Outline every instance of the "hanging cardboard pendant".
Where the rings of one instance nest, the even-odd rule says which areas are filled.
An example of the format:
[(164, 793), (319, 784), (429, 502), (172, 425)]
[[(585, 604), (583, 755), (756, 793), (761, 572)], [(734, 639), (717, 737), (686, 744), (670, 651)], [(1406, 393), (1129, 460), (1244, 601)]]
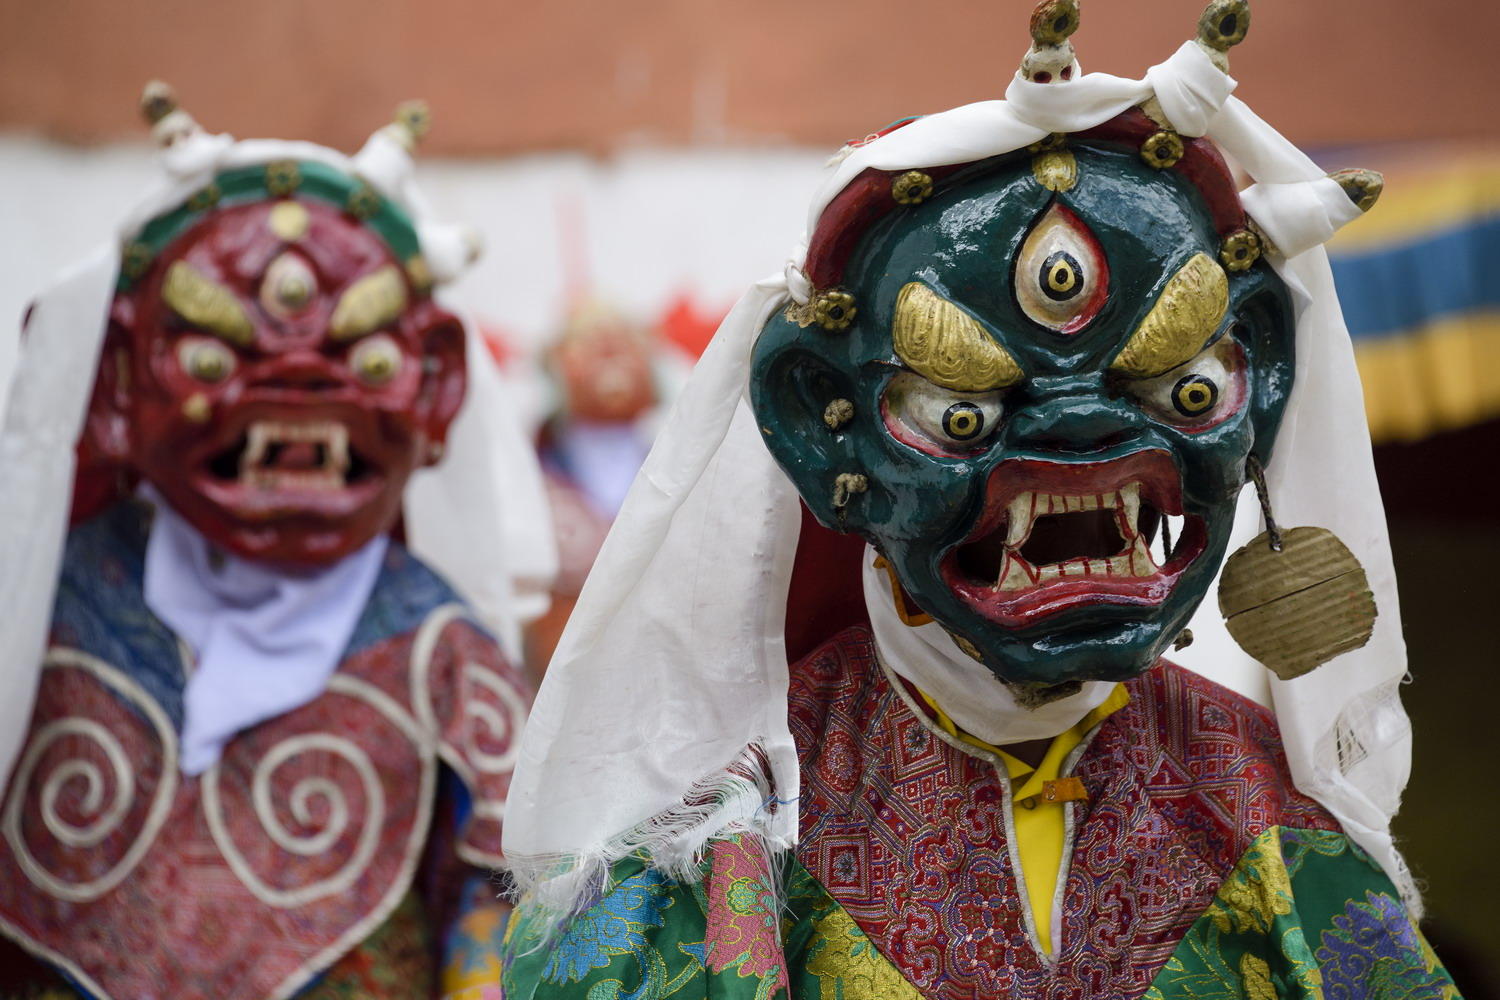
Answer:
[(1346, 546), (1329, 530), (1305, 525), (1281, 533), (1282, 550), (1274, 551), (1268, 534), (1260, 535), (1228, 558), (1219, 586), (1219, 605), (1232, 638), (1249, 654), (1285, 680), (1301, 676), (1341, 654), (1364, 646), (1371, 635), (1378, 611), (1364, 569)]

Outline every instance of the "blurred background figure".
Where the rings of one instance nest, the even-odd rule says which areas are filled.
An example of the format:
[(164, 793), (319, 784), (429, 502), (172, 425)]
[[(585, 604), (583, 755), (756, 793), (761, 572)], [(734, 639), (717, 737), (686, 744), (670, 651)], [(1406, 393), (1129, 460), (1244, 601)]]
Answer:
[(559, 329), (540, 342), (525, 343), (494, 325), (484, 333), (487, 343), (529, 413), (551, 507), (558, 565), (547, 611), (527, 626), (525, 659), (536, 680), (540, 680), (600, 548), (655, 437), (658, 423), (727, 310), (703, 310), (689, 291), (678, 294), (660, 315), (638, 320), (598, 294), (589, 269), (583, 199), (576, 190), (558, 195), (555, 230), (560, 252), (558, 271), (562, 281)]
[[(924, 6), (885, 0), (833, 0), (823, 3), (648, 0), (607, 6), (570, 0), (526, 8), (451, 0), (190, 5), (154, 0), (119, 6), (102, 0), (0, 1), (0, 330), (14, 331), (28, 292), (92, 243), (94, 221), (135, 196), (152, 169), (124, 95), (160, 74), (192, 94), (196, 113), (249, 134), (293, 134), (351, 150), (398, 99), (420, 93), (440, 112), (420, 178), (438, 211), (479, 225), (488, 251), (450, 297), (498, 331), (507, 371), (528, 381), (532, 430), (556, 458), (567, 410), (544, 376), (638, 351), (646, 330), (692, 357), (722, 311), (751, 280), (780, 269), (824, 160), (844, 142), (881, 129), (892, 107), (917, 115), (975, 98), (996, 80), (995, 38), (1012, 38), (1031, 0)], [(1416, 731), (1414, 773), (1396, 829), (1428, 891), (1429, 933), (1467, 997), (1500, 996), (1500, 927), (1487, 914), (1500, 883), (1487, 846), (1500, 826), (1500, 808), (1489, 793), (1500, 752), (1485, 736), (1495, 711), (1490, 676), (1500, 661), (1493, 632), (1500, 553), (1500, 350), (1500, 118), (1490, 105), (1500, 74), (1490, 49), (1500, 32), (1500, 6), (1456, 0), (1324, 0), (1316, 5), (1261, 2), (1254, 7), (1256, 44), (1237, 54), (1233, 74), (1254, 92), (1257, 111), (1331, 170), (1354, 162), (1386, 173), (1380, 209), (1347, 228), (1329, 248), (1363, 376), (1401, 584), (1413, 683), (1405, 695)], [(1087, 69), (1135, 74), (1144, 53), (1166, 58), (1202, 0), (1154, 0), (1130, 4), (1095, 2), (1087, 8)], [(644, 442), (621, 432), (627, 444), (595, 467), (576, 440), (567, 454), (604, 496), (613, 495)], [(581, 323), (585, 296), (609, 316), (587, 350), (561, 344)], [(587, 224), (570, 228), (555, 208), (566, 201)], [(0, 337), (0, 373), (8, 370), (15, 339)], [(1311, 79), (1337, 82), (1339, 93), (1307, 93)], [(612, 513), (584, 499), (582, 510), (605, 521)], [(651, 421), (625, 418), (635, 436)], [(656, 377), (654, 407), (668, 401)]]
[[(672, 315), (682, 324), (686, 301), (660, 324), (639, 326), (602, 302), (582, 298), (567, 314), (560, 338), (546, 349), (543, 366), (552, 402), (538, 432), (538, 447), (545, 475), (559, 557), (559, 569), (548, 612), (528, 627), (527, 660), (539, 681), (607, 533), (653, 441), (659, 417), (684, 380), (697, 356), (675, 345), (665, 334)], [(695, 324), (711, 333), (717, 319)]]

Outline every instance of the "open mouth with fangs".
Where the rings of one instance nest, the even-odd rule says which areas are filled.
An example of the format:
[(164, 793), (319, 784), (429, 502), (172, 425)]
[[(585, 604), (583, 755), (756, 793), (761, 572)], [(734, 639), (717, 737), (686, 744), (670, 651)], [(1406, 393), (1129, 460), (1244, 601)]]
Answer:
[(1007, 627), (1024, 627), (1052, 615), (1080, 607), (1106, 605), (1149, 606), (1163, 602), (1184, 570), (1206, 548), (1207, 534), (1202, 518), (1183, 515), (1179, 474), (1166, 452), (1148, 451), (1106, 462), (1080, 464), (1008, 459), (993, 471), (988, 482), (984, 511), (973, 533), (943, 556), (941, 571), (946, 583), (962, 600), (988, 618)]
[(380, 488), (382, 478), (375, 467), (352, 442), (348, 424), (334, 419), (299, 420), (257, 419), (246, 423), (230, 445), (213, 453), (206, 463), (205, 474), (199, 477), (203, 492), (242, 516), (267, 517), (301, 512), (334, 517), (345, 515), (366, 502)]

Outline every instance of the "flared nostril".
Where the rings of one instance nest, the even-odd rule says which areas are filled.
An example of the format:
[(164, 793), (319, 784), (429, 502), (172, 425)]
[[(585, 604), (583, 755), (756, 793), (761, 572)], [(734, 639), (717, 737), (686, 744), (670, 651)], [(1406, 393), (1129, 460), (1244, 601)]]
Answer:
[(250, 373), (247, 381), (253, 388), (299, 392), (334, 392), (350, 386), (350, 379), (329, 359), (313, 351), (298, 351), (269, 359)]
[(331, 392), (344, 388), (346, 383), (335, 378), (318, 376), (319, 377), (266, 379), (259, 382), (257, 386), (265, 388), (313, 392)]
[(1076, 385), (1069, 385), (1014, 410), (1010, 418), (1010, 441), (1018, 448), (1070, 454), (1091, 454), (1112, 449), (1128, 441), (1137, 433), (1132, 413), (1117, 402), (1099, 394), (1079, 392)]
[(1017, 445), (1031, 450), (1072, 454), (1090, 454), (1110, 450), (1129, 441), (1134, 436), (1132, 431), (1121, 428), (1097, 432), (1092, 432), (1084, 428), (1063, 429), (1054, 428), (1021, 435), (1014, 441)]

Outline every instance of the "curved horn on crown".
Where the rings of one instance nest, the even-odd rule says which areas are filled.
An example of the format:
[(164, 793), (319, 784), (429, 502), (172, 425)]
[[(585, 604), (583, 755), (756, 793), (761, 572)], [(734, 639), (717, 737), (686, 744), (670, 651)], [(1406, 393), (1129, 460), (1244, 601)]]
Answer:
[(421, 140), (431, 128), (431, 114), (428, 104), (422, 100), (408, 100), (397, 106), (390, 128), (392, 133), (408, 152), (413, 152)]
[(160, 147), (168, 147), (187, 135), (199, 130), (198, 124), (179, 104), (174, 88), (160, 80), (151, 80), (144, 85), (139, 102), (139, 108), (145, 120), (151, 127), (152, 138)]
[[(1195, 42), (1217, 68), (1227, 76), (1229, 72), (1228, 50), (1245, 39), (1250, 25), (1250, 11), (1249, 0), (1210, 0), (1198, 20)], [(1175, 128), (1154, 94), (1140, 105), (1143, 112), (1170, 133), (1175, 133)], [(1159, 166), (1172, 166), (1181, 154), (1179, 150), (1176, 155), (1147, 161)], [(1175, 143), (1175, 138), (1166, 141)]]
[(1250, 25), (1250, 8), (1248, 0), (1210, 0), (1198, 20), (1196, 40), (1206, 51), (1219, 69), (1228, 74), (1228, 50), (1245, 39)]
[(419, 100), (409, 100), (398, 105), (390, 121), (378, 128), (354, 158), (358, 174), (386, 197), (401, 197), (413, 173), (413, 155), (420, 140), (430, 129), (431, 116), (427, 103)]
[(1383, 175), (1376, 171), (1359, 168), (1347, 168), (1328, 175), (1338, 183), (1348, 197), (1361, 211), (1366, 213), (1375, 205), (1383, 190)]
[(1070, 37), (1080, 26), (1079, 0), (1043, 0), (1034, 9), (1029, 23), (1033, 46), (1023, 59), (1020, 71), (1023, 78), (1031, 82), (1044, 83), (1070, 79), (1076, 70), (1076, 56)]

